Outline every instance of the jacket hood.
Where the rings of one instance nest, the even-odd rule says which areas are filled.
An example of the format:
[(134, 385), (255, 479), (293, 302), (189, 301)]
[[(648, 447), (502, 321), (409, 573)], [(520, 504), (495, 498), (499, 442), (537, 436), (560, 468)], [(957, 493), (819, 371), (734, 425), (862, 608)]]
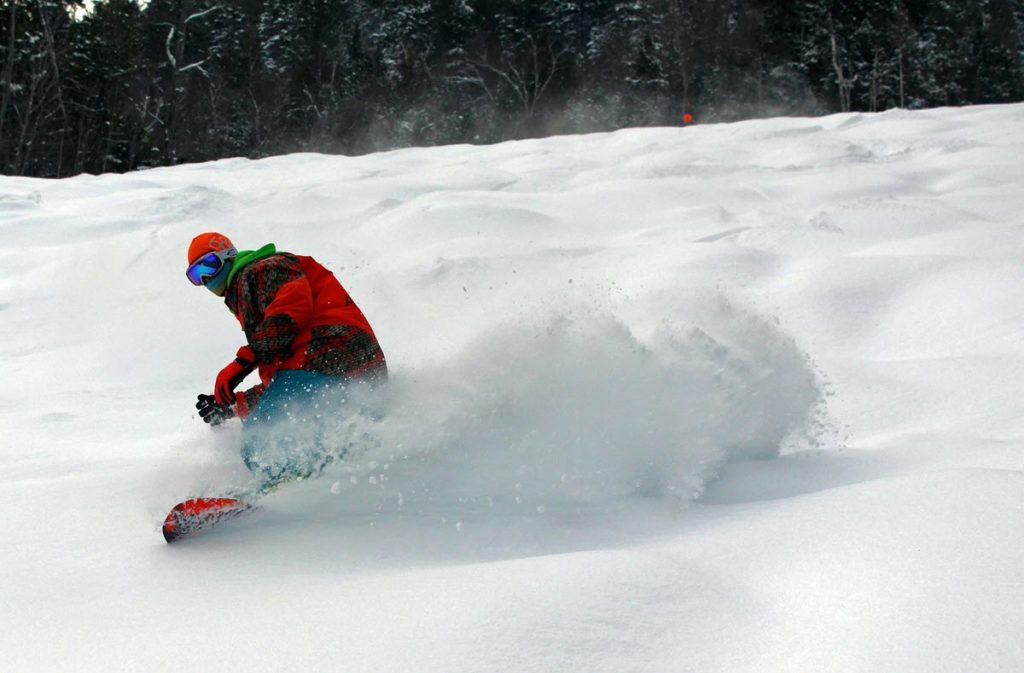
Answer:
[(276, 245), (269, 243), (256, 250), (246, 250), (240, 251), (234, 259), (230, 272), (227, 279), (227, 284), (230, 285), (235, 277), (243, 268), (251, 263), (270, 256), (276, 254)]

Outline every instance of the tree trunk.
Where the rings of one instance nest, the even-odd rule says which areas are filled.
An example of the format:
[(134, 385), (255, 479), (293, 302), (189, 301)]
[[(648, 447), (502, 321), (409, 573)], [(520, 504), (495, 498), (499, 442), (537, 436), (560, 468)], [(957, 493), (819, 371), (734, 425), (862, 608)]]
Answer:
[(873, 58), (871, 83), (870, 92), (870, 112), (877, 112), (878, 108), (877, 104), (878, 94), (878, 58), (876, 53)]
[(36, 109), (38, 107), (36, 94), (40, 84), (45, 76), (43, 71), (37, 69), (37, 59), (30, 59), (31, 69), (29, 76), (28, 98), (25, 105), (25, 110), (22, 116), (21, 125), (18, 141), (15, 147), (15, 175), (24, 175), (26, 166), (32, 149), (29, 139), (35, 136), (35, 130), (29, 135), (35, 121)]
[(840, 59), (838, 45), (835, 33), (830, 31), (833, 64), (836, 75), (842, 112), (849, 112), (851, 108), (851, 97), (852, 81), (846, 75)]
[(905, 95), (903, 55), (902, 47), (899, 51), (899, 95), (900, 101), (899, 105), (901, 109), (905, 109)]
[(47, 50), (53, 71), (58, 108), (61, 114), (61, 134), (59, 143), (55, 177), (60, 178), (62, 174), (65, 141), (68, 131), (68, 115), (63, 101), (62, 86), (55, 43), (43, 0), (38, 0), (41, 24), (42, 23), (47, 44)]
[[(13, 68), (15, 56), (16, 6), (15, 0), (9, 0), (10, 4), (9, 29), (9, 36), (5, 59), (3, 86), (3, 92), (0, 98), (0, 138), (11, 138), (12, 134), (6, 134), (6, 117), (12, 86)], [(8, 141), (0, 141), (0, 170), (6, 170), (9, 160), (10, 149)]]

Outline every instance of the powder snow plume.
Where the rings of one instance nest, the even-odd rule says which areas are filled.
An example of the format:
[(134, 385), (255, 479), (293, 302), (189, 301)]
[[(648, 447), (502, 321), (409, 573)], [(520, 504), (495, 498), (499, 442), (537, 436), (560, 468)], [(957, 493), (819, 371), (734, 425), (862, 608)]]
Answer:
[[(601, 513), (659, 501), (676, 509), (695, 499), (726, 461), (775, 457), (786, 442), (806, 441), (820, 426), (823, 395), (810, 361), (779, 328), (712, 293), (665, 293), (631, 302), (630, 311), (673, 308), (639, 337), (622, 317), (585, 307), (537, 316), (534, 322), (499, 325), (476, 338), (455, 359), (408, 371), (399, 370), (373, 404), (384, 412), (381, 419), (343, 425), (336, 435), (356, 444), (343, 461), (329, 469), (324, 479), (334, 483), (332, 499), (315, 498), (307, 504), (315, 511), (326, 508), (342, 518), (360, 512), (381, 519), (406, 515), (475, 521), (478, 526), (508, 517), (567, 516), (594, 526), (605, 525)], [(309, 484), (308, 490), (321, 493), (325, 486)]]

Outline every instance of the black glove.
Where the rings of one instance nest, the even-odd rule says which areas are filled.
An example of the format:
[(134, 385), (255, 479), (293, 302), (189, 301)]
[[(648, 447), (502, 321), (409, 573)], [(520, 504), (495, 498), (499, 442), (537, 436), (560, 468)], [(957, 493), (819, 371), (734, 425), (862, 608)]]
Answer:
[(213, 395), (209, 395), (199, 394), (196, 407), (203, 421), (214, 426), (220, 424), (236, 415), (232, 407), (224, 405), (218, 404)]

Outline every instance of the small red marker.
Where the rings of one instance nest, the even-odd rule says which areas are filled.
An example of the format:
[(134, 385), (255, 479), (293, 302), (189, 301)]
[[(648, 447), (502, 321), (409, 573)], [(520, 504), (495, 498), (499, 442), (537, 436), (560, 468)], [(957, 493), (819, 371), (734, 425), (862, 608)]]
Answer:
[(688, 113), (687, 113), (683, 115), (683, 122), (687, 124), (692, 123), (694, 118), (692, 114)]

